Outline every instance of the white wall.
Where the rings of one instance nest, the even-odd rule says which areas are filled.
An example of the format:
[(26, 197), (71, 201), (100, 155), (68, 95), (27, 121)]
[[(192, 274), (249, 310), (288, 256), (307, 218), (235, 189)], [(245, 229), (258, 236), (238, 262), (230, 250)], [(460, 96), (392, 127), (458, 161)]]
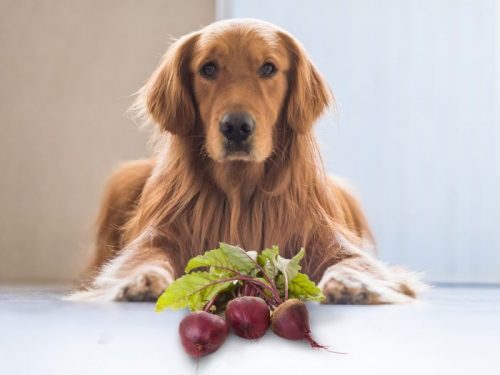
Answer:
[(232, 0), (217, 2), (219, 18), (244, 17), (261, 18), (282, 26), (303, 42), (317, 65), (327, 78), (337, 97), (339, 112), (337, 118), (324, 118), (317, 129), (322, 142), (324, 157), (330, 172), (348, 176), (357, 187), (376, 235), (382, 258), (392, 263), (401, 264), (426, 272), (431, 281), (500, 282), (500, 129), (498, 108), (499, 100), (499, 10), (495, 0), (379, 0), (375, 1), (349, 0), (300, 1), (296, 0), (252, 1)]

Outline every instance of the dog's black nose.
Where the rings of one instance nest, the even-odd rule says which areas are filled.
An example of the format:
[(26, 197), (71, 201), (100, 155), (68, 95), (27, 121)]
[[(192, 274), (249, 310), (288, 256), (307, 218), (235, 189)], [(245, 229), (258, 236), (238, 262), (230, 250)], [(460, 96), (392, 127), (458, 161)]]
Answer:
[(222, 133), (228, 140), (236, 142), (241, 142), (245, 140), (254, 132), (255, 126), (255, 121), (249, 113), (245, 112), (228, 113), (223, 117), (220, 123), (220, 130)]

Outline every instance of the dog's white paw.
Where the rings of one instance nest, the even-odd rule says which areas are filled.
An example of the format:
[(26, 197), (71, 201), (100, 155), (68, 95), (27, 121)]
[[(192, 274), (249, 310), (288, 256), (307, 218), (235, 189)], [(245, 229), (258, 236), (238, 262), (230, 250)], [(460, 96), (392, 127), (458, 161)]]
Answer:
[(319, 285), (326, 298), (324, 303), (335, 304), (397, 304), (414, 302), (417, 294), (422, 290), (424, 285), (412, 274), (399, 268), (384, 268), (381, 274), (373, 275), (363, 270), (359, 270), (340, 263), (329, 268), (325, 273)]
[(165, 268), (156, 264), (142, 266), (129, 275), (123, 278), (118, 278), (107, 275), (105, 273), (97, 278), (91, 287), (85, 290), (79, 291), (65, 298), (66, 300), (77, 301), (155, 301), (159, 296), (173, 280), (172, 273)]
[(121, 295), (118, 299), (120, 300), (133, 301), (156, 301), (157, 299), (163, 292), (172, 280), (167, 278), (165, 274), (152, 270), (148, 270), (145, 272), (141, 272), (136, 275), (134, 279), (129, 282), (123, 289)]

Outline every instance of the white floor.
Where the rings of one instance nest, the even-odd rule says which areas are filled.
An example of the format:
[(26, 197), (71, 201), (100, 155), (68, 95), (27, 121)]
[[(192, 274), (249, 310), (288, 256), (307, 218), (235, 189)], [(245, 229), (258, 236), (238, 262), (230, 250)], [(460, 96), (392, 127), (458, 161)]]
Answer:
[[(270, 332), (258, 342), (249, 342), (231, 335), (220, 351), (201, 360), (198, 373), (202, 374), (371, 374), (453, 374), (500, 374), (500, 288), (436, 288), (426, 294), (420, 303), (406, 306), (334, 306), (310, 305), (311, 325), (317, 341), (329, 345), (333, 350), (346, 351), (348, 355), (338, 355), (310, 349), (306, 343), (286, 341), (275, 336)], [(196, 363), (184, 354), (178, 341), (177, 326), (185, 312), (166, 312), (156, 315), (151, 304), (129, 303), (98, 304), (66, 302), (60, 299), (62, 293), (40, 288), (12, 287), (0, 286), (0, 375), (47, 374), (107, 374), (196, 374)]]

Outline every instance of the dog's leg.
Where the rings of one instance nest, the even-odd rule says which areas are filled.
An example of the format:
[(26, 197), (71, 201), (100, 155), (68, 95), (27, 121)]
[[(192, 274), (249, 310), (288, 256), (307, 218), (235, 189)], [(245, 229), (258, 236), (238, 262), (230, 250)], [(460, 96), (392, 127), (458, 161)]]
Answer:
[(140, 198), (141, 193), (148, 177), (151, 175), (154, 164), (154, 160), (138, 160), (125, 163), (116, 170), (108, 180), (101, 202), (100, 209), (96, 224), (96, 235), (94, 249), (92, 256), (85, 270), (85, 281), (92, 280), (100, 272), (102, 267), (118, 255), (122, 248), (123, 236), (123, 228), (132, 215)]
[(420, 281), (418, 275), (398, 267), (390, 267), (375, 259), (371, 254), (359, 253), (354, 256), (339, 262), (326, 270), (319, 284), (326, 298), (325, 303), (338, 304), (383, 304), (406, 303), (414, 301), (418, 293), (425, 289), (426, 285)]
[(119, 256), (118, 256), (104, 266), (91, 285), (86, 289), (70, 295), (67, 299), (71, 300), (116, 301), (155, 301), (157, 298), (174, 279), (174, 272), (165, 251), (154, 247), (132, 246), (123, 249)]

